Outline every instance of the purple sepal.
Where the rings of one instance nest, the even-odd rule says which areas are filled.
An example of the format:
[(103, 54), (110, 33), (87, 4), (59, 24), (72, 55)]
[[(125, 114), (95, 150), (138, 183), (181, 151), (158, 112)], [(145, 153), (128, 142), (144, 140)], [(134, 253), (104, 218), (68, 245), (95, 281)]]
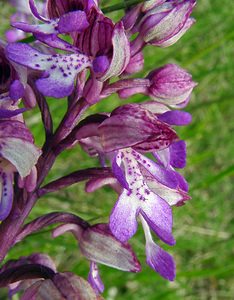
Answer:
[(24, 95), (24, 90), (25, 90), (23, 85), (19, 80), (15, 80), (10, 86), (9, 95), (12, 100), (16, 101), (23, 97)]
[(58, 22), (58, 29), (59, 33), (70, 33), (75, 32), (79, 33), (85, 30), (89, 25), (88, 21), (87, 20), (85, 12), (77, 10), (79, 11), (76, 11), (70, 12), (61, 16)]
[(192, 121), (192, 117), (190, 113), (182, 111), (175, 110), (173, 111), (169, 111), (164, 113), (160, 115), (158, 115), (158, 119), (170, 125), (174, 125), (181, 126), (187, 125)]
[(90, 269), (88, 277), (88, 281), (94, 290), (95, 290), (96, 294), (102, 293), (104, 290), (104, 285), (100, 277), (97, 264), (93, 262), (90, 262)]
[(134, 147), (134, 149), (146, 152), (154, 151), (156, 149), (162, 149), (167, 147), (175, 140), (177, 140), (177, 135), (168, 125), (156, 119), (153, 114), (139, 105), (135, 104), (127, 104), (119, 107), (113, 111), (110, 117), (103, 122), (101, 124), (98, 128), (104, 150), (108, 152), (129, 147)]

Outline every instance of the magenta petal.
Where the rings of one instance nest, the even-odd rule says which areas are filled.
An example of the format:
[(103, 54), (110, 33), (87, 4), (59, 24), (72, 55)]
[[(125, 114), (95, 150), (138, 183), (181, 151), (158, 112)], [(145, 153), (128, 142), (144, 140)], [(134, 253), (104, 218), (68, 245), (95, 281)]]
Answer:
[(163, 277), (168, 280), (173, 281), (175, 277), (175, 264), (172, 256), (165, 251), (153, 242), (150, 242), (146, 243), (146, 257), (147, 255), (146, 261), (148, 265)]
[(134, 202), (129, 196), (129, 192), (125, 190), (124, 190), (122, 194), (120, 196), (114, 207), (110, 216), (110, 224), (109, 222), (110, 229), (113, 234), (116, 238), (122, 242), (125, 242), (131, 238), (135, 233), (137, 229), (137, 224), (138, 226), (136, 219), (137, 210), (137, 206)]
[(13, 201), (13, 173), (6, 173), (1, 171), (0, 174), (0, 181), (1, 191), (0, 210), (0, 221), (2, 221), (7, 218), (11, 210)]
[(162, 114), (158, 116), (158, 119), (168, 124), (173, 125), (181, 126), (189, 124), (192, 120), (192, 119), (191, 115), (187, 112), (175, 110), (173, 111), (169, 111)]
[(88, 21), (87, 20), (85, 12), (77, 10), (77, 11), (70, 12), (61, 16), (58, 22), (58, 29), (59, 33), (68, 33), (75, 32), (79, 33), (85, 30), (89, 25)]
[(175, 241), (172, 235), (172, 225), (173, 221), (172, 216), (172, 212), (171, 208), (168, 203), (156, 195), (152, 193), (151, 194), (152, 196), (148, 198), (145, 202), (142, 202), (141, 207), (140, 213), (144, 218), (150, 227), (159, 237), (162, 240), (166, 243), (170, 245), (174, 245)]
[(170, 165), (176, 168), (184, 168), (186, 165), (186, 144), (183, 140), (176, 142), (171, 144), (169, 148), (170, 154)]

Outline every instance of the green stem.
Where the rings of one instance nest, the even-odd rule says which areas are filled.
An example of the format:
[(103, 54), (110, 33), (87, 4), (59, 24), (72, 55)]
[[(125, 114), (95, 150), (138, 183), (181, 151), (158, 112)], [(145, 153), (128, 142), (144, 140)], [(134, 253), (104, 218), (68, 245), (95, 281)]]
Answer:
[(105, 6), (102, 10), (103, 13), (108, 13), (113, 12), (119, 10), (125, 9), (130, 7), (134, 5), (136, 5), (140, 3), (145, 2), (145, 0), (126, 0), (121, 3), (106, 7)]

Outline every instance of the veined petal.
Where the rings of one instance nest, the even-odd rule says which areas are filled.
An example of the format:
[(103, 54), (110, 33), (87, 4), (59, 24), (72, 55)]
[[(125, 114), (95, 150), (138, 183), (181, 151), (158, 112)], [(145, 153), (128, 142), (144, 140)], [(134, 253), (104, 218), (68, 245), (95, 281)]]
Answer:
[(33, 144), (27, 141), (19, 139), (20, 138), (15, 138), (7, 137), (9, 138), (0, 139), (0, 143), (2, 147), (0, 151), (1, 156), (8, 160), (9, 161), (15, 166), (21, 177), (25, 177), (25, 176), (29, 175), (30, 172), (32, 168), (36, 163), (40, 155), (41, 151)]
[(9, 172), (10, 173), (6, 172), (0, 171), (0, 194), (1, 198), (0, 203), (0, 221), (6, 219), (10, 212), (12, 207), (13, 199), (13, 173)]
[(101, 81), (105, 81), (111, 77), (120, 75), (124, 70), (128, 64), (130, 59), (130, 47), (129, 42), (125, 34), (124, 28), (122, 22), (115, 24), (115, 26), (113, 32), (112, 42), (113, 46), (113, 54), (111, 62), (109, 68), (101, 78), (98, 79)]
[(37, 70), (45, 71), (43, 74), (44, 78), (38, 79), (36, 82), (37, 87), (41, 93), (47, 96), (52, 96), (58, 98), (62, 98), (70, 94), (74, 87), (74, 80), (77, 74), (83, 70), (91, 65), (91, 63), (88, 57), (84, 55), (79, 53), (67, 55), (60, 54), (50, 55), (43, 54), (29, 46), (25, 44), (12, 44), (8, 45), (7, 50), (7, 54), (10, 60), (12, 60), (15, 62), (31, 68)]
[(133, 147), (142, 151), (147, 151), (165, 148), (177, 138), (176, 133), (166, 124), (158, 120), (153, 113), (136, 104), (127, 104), (119, 107), (113, 111), (110, 117), (103, 122), (98, 128), (100, 135), (102, 144), (105, 151), (108, 152), (129, 147)]
[(110, 229), (113, 234), (116, 238), (122, 242), (125, 242), (131, 238), (135, 233), (137, 229), (138, 224), (136, 218), (138, 205), (133, 201), (135, 200), (131, 198), (131, 191), (124, 190), (122, 194), (120, 196), (114, 207), (110, 216), (110, 224), (109, 222)]

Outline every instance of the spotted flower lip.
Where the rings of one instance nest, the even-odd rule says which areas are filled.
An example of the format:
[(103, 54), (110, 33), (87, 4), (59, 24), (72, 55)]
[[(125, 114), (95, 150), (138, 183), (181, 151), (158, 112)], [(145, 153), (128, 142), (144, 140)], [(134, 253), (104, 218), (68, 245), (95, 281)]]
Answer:
[(6, 49), (7, 55), (9, 59), (17, 63), (22, 64), (27, 67), (39, 71), (43, 71), (41, 78), (36, 81), (36, 84), (39, 91), (46, 96), (52, 96), (58, 98), (62, 98), (66, 96), (71, 94), (74, 88), (74, 82), (76, 75), (82, 71), (82, 70), (91, 66), (91, 62), (88, 57), (80, 53), (68, 54), (56, 54), (52, 55), (44, 54), (25, 44), (21, 43), (14, 43), (8, 45)]
[(0, 154), (1, 158), (0, 163), (0, 185), (1, 189), (0, 212), (0, 220), (4, 220), (9, 214), (12, 206), (13, 196), (13, 176), (14, 172), (18, 171), (21, 177), (27, 176), (36, 163), (40, 155), (40, 151), (33, 143), (33, 138), (31, 134), (24, 124), (21, 122), (13, 120), (5, 120), (0, 122)]
[[(129, 147), (128, 149), (118, 151), (116, 158), (116, 162), (113, 171), (120, 183), (122, 182), (124, 189), (114, 207), (110, 216), (110, 228), (115, 237), (121, 241), (124, 242), (131, 238), (135, 233), (137, 229), (137, 216), (142, 216), (151, 228), (157, 235), (162, 240), (170, 245), (174, 245), (175, 241), (172, 235), (172, 214), (170, 206), (167, 202), (151, 191), (146, 182), (141, 171), (138, 163), (140, 154)], [(148, 169), (148, 163), (145, 159), (140, 162)], [(121, 172), (121, 164), (123, 165), (124, 171)]]

